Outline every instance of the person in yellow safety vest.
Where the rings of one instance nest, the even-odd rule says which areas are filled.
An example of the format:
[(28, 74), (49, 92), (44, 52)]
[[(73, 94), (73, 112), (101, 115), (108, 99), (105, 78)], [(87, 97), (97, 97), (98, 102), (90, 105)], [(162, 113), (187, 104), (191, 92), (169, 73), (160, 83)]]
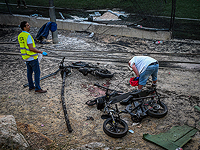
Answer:
[[(20, 51), (23, 59), (26, 63), (27, 69), (27, 75), (29, 86), (29, 91), (35, 89), (35, 92), (40, 93), (45, 93), (48, 91), (46, 90), (42, 90), (40, 86), (40, 69), (38, 59), (38, 53), (40, 53), (45, 56), (47, 56), (47, 53), (45, 52), (43, 52), (37, 49), (34, 41), (32, 37), (29, 32), (30, 30), (30, 26), (28, 22), (26, 21), (22, 21), (24, 22), (21, 22), (20, 26), (23, 31), (18, 35), (18, 40), (20, 47)], [(34, 72), (35, 86), (34, 85), (32, 77), (33, 72)]]

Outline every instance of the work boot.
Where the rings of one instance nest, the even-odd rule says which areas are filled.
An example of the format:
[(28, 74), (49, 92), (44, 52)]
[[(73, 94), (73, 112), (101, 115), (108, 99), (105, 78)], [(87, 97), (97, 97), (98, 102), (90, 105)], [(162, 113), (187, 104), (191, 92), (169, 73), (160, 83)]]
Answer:
[(37, 93), (46, 93), (47, 91), (48, 90), (44, 90), (41, 89), (39, 90), (34, 91)]
[(28, 90), (30, 91), (34, 89), (36, 88), (34, 87), (30, 89)]

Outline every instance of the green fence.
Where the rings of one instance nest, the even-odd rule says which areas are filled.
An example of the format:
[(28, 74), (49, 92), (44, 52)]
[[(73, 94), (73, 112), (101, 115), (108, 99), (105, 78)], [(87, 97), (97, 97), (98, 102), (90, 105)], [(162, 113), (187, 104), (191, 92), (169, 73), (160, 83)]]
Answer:
[[(145, 28), (154, 28), (157, 30), (172, 30), (174, 38), (200, 40), (200, 29), (199, 31), (200, 23), (200, 2), (197, 0), (113, 0), (101, 0), (92, 1), (94, 0), (81, 1), (77, 0), (71, 1), (69, 0), (61, 1), (54, 0), (54, 4), (56, 8), (56, 15), (57, 19), (62, 19), (60, 12), (66, 18), (73, 18), (70, 16), (77, 16), (86, 18), (90, 16), (88, 15), (95, 12), (89, 11), (87, 9), (98, 11), (102, 14), (105, 13), (105, 9), (118, 10), (123, 11), (128, 14), (128, 18), (124, 18), (120, 21), (116, 21), (104, 22), (107, 24), (125, 24), (131, 27), (136, 27), (139, 25)], [(21, 3), (21, 7), (17, 9), (17, 4), (16, 0), (4, 0), (7, 1), (9, 7), (6, 7), (6, 3), (0, 3), (0, 7), (1, 13), (10, 13), (17, 14), (32, 15), (34, 14), (45, 17), (49, 17), (49, 11), (48, 9), (49, 1), (43, 1), (35, 0), (34, 2), (31, 0), (26, 0), (27, 9), (23, 7), (23, 3)]]

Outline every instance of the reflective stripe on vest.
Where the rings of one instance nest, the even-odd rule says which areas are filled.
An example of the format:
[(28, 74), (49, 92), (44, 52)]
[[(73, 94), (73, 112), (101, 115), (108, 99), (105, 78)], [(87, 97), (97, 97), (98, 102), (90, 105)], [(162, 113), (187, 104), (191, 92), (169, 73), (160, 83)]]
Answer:
[(38, 58), (38, 54), (34, 52), (29, 50), (29, 48), (27, 44), (27, 39), (29, 34), (30, 35), (32, 39), (33, 43), (33, 47), (37, 47), (35, 45), (35, 43), (32, 37), (29, 33), (25, 32), (21, 32), (18, 37), (18, 41), (20, 45), (20, 51), (23, 59), (25, 60), (31, 57), (34, 57), (32, 58), (36, 59)]

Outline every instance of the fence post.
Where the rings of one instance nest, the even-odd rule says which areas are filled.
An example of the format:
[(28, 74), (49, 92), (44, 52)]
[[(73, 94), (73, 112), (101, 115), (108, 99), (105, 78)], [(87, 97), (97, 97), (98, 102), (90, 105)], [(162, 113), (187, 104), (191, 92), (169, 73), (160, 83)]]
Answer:
[[(50, 20), (51, 22), (55, 22), (56, 24), (56, 21), (55, 8), (53, 0), (49, 0), (49, 10)], [(58, 34), (57, 29), (54, 33), (53, 31), (52, 34), (53, 43), (56, 44), (58, 43)]]
[(172, 4), (171, 17), (170, 24), (170, 28), (169, 28), (172, 33), (172, 38), (173, 38), (174, 24), (175, 20), (175, 16), (176, 4), (176, 0), (172, 0)]
[(7, 7), (10, 14), (11, 16), (12, 14), (12, 13), (8, 4), (7, 0), (5, 0), (6, 4)]

